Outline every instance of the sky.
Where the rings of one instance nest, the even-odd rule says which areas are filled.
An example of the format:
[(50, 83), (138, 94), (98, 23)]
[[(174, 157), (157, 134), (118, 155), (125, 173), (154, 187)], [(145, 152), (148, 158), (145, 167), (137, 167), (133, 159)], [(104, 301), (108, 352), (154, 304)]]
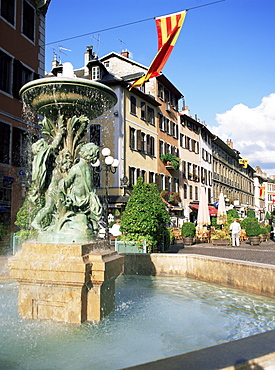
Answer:
[(132, 59), (146, 66), (150, 65), (157, 51), (157, 36), (154, 17), (161, 16), (188, 9), (183, 27), (174, 49), (163, 70), (166, 76), (185, 97), (185, 103), (189, 108), (191, 115), (205, 122), (210, 131), (217, 135), (223, 140), (231, 139), (235, 149), (240, 151), (242, 158), (248, 158), (252, 167), (258, 166), (270, 175), (275, 174), (275, 26), (275, 0), (226, 0), (216, 3), (212, 0), (176, 0), (170, 1), (141, 0), (133, 2), (126, 0), (80, 0), (51, 0), (46, 17), (46, 72), (50, 71), (54, 53), (64, 62), (70, 61), (76, 69), (84, 66), (84, 54), (87, 46), (91, 45), (100, 58), (112, 51), (119, 53), (126, 49), (130, 51)]

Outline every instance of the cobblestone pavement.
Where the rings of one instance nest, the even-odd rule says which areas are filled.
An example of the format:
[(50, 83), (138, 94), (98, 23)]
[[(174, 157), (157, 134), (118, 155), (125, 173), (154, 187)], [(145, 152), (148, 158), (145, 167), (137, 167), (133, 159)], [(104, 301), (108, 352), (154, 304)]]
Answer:
[(239, 247), (234, 247), (230, 246), (226, 247), (220, 247), (214, 246), (210, 243), (201, 243), (186, 247), (183, 247), (183, 244), (179, 244), (171, 246), (170, 253), (193, 254), (198, 254), (223, 258), (227, 258), (231, 259), (247, 261), (258, 263), (271, 264), (275, 264), (275, 242), (270, 240), (266, 242), (264, 242), (257, 246), (252, 246), (247, 242), (242, 242)]

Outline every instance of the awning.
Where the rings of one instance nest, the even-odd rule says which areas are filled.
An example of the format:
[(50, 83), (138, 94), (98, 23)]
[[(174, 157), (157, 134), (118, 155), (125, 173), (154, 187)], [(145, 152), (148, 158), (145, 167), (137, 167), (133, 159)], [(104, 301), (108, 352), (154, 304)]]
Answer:
[[(208, 206), (210, 216), (217, 216), (217, 209), (211, 206)], [(199, 206), (200, 205), (189, 205), (189, 207), (195, 210), (198, 210)]]

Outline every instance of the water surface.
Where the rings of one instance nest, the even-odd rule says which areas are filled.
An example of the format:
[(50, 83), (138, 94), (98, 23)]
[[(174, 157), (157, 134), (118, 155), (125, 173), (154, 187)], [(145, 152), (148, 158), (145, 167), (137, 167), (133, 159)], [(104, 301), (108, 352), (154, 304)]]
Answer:
[(269, 330), (275, 329), (275, 300), (268, 298), (185, 278), (172, 278), (121, 276), (117, 279), (116, 298), (116, 309), (113, 313), (98, 324), (86, 323), (78, 325), (41, 321), (24, 320), (19, 317), (17, 310), (17, 283), (5, 281), (0, 282), (0, 369), (7, 369), (96, 369), (117, 369), (176, 355), (249, 336)]

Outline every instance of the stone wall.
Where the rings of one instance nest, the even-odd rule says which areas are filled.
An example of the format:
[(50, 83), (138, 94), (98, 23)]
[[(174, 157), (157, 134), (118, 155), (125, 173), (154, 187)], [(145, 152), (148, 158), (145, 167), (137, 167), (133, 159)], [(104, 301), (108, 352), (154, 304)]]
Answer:
[(173, 276), (179, 276), (188, 277), (221, 285), (241, 289), (245, 291), (268, 296), (275, 297), (275, 266), (271, 265), (247, 262), (236, 260), (202, 256), (198, 255), (168, 254), (125, 254), (124, 274), (130, 275)]

